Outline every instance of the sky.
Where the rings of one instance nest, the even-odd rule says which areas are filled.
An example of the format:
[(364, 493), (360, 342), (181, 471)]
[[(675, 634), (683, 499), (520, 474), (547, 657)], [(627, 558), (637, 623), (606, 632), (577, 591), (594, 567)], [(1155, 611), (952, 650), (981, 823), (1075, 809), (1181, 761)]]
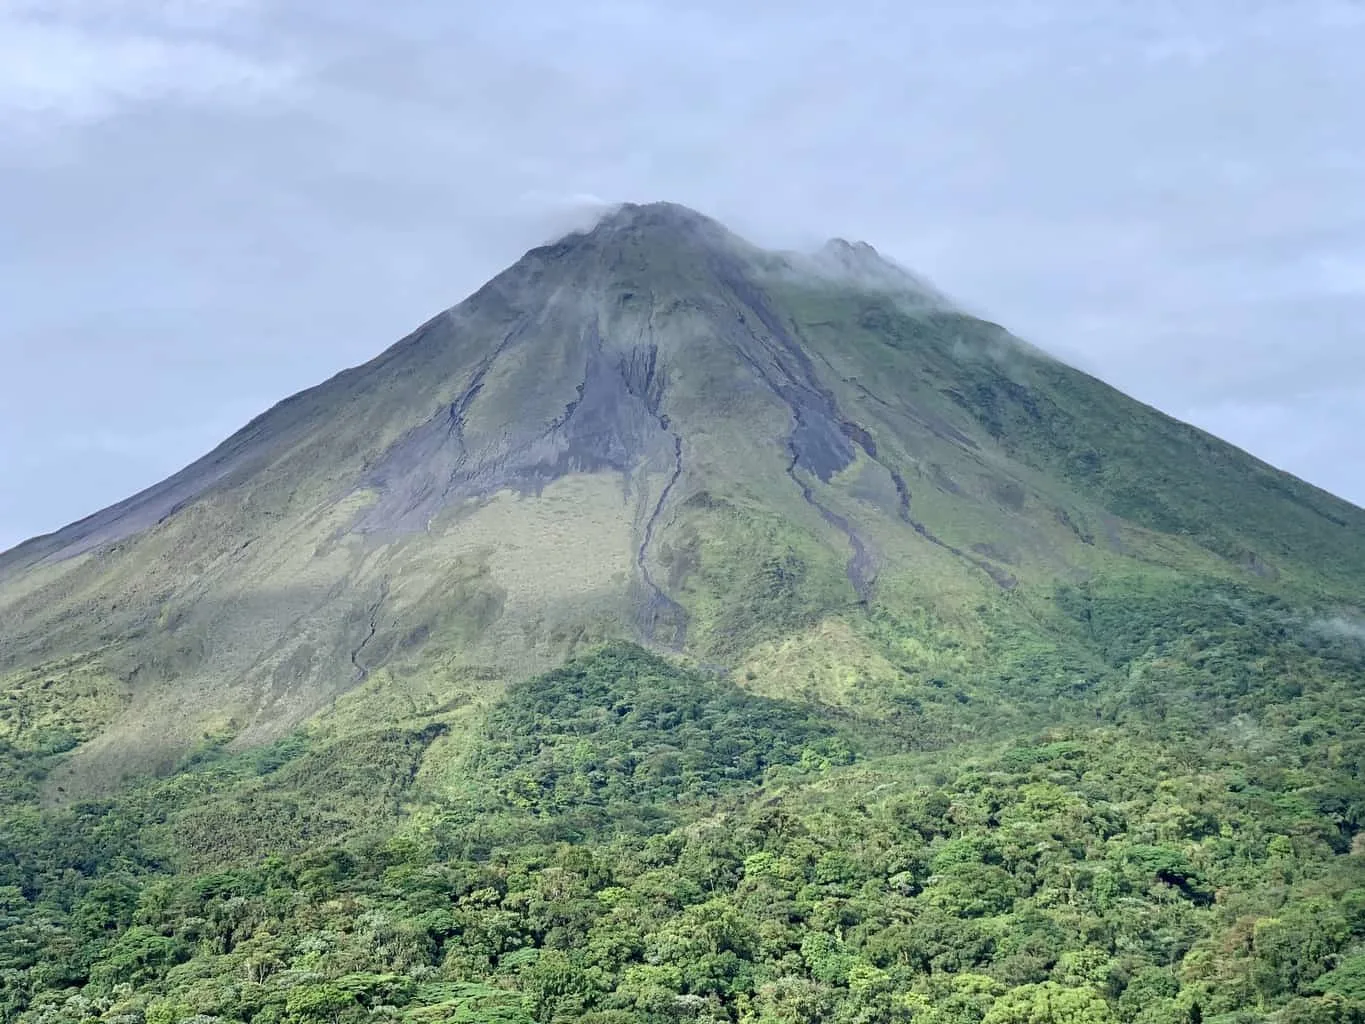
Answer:
[(330, 0), (0, 0), (0, 549), (95, 511), (179, 469), (277, 400), (368, 358), (538, 244), (579, 223), (585, 202), (671, 200), (699, 208), (760, 244), (802, 248), (832, 236), (866, 240), (976, 311), (1065, 360), (1359, 504), (1365, 504), (1365, 68), (1365, 0), (821, 0), (502, 0), (498, 3)]

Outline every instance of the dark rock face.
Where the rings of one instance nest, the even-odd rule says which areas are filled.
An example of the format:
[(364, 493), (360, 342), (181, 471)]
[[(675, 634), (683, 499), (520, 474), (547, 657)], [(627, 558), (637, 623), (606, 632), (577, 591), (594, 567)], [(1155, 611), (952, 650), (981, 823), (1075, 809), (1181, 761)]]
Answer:
[[(870, 598), (880, 562), (863, 530), (816, 495), (815, 481), (827, 486), (861, 454), (888, 474), (897, 491), (900, 519), (1002, 584), (1012, 586), (990, 564), (943, 544), (910, 515), (910, 491), (899, 468), (879, 453), (872, 432), (844, 409), (813, 363), (807, 342), (769, 299), (748, 247), (718, 224), (685, 208), (668, 204), (624, 205), (591, 230), (531, 252), (521, 266), (536, 304), (512, 305), (513, 324), (480, 362), (455, 398), (392, 445), (368, 471), (363, 483), (380, 497), (355, 523), (363, 533), (418, 532), (449, 507), (505, 490), (538, 495), (550, 483), (572, 473), (618, 471), (628, 492), (631, 474), (644, 467), (671, 475), (647, 516), (636, 562), (646, 598), (640, 614), (643, 635), (677, 647), (686, 641), (686, 614), (651, 575), (647, 552), (685, 466), (686, 428), (669, 420), (670, 363), (693, 359), (682, 336), (654, 326), (657, 313), (668, 303), (688, 310), (692, 328), (724, 343), (723, 352), (752, 390), (786, 409), (791, 419), (780, 457), (801, 499), (847, 540), (847, 581), (861, 602)], [(490, 389), (490, 380), (515, 376), (509, 365), (567, 366), (562, 394), (573, 379), (573, 396), (551, 411), (508, 416), (505, 409), (518, 398)], [(869, 278), (879, 289), (902, 273), (868, 246), (834, 242), (821, 256), (840, 274)], [(489, 408), (503, 409), (496, 434), (469, 428)], [(498, 286), (502, 295), (518, 296), (515, 267)], [(653, 274), (654, 256), (686, 285)], [(637, 308), (633, 317), (616, 315), (629, 305)]]
[(569, 474), (613, 470), (627, 475), (643, 463), (668, 460), (672, 457), (673, 442), (657, 410), (665, 384), (657, 369), (657, 350), (606, 351), (599, 338), (590, 338), (585, 348), (576, 398), (567, 403), (559, 416), (547, 423), (520, 423), (498, 444), (472, 446), (466, 437), (465, 420), (480, 395), (487, 372), (515, 341), (511, 339), (497, 351), (456, 402), (410, 432), (386, 452), (364, 482), (380, 492), (379, 502), (364, 514), (357, 527), (364, 532), (419, 530), (450, 505), (509, 489), (525, 494), (539, 494), (546, 485)]

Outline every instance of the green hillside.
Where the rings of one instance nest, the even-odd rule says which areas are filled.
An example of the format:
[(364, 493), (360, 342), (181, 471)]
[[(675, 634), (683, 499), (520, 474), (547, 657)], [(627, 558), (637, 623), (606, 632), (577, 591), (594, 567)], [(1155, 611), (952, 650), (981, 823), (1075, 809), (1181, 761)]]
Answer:
[(0, 1021), (251, 1021), (789, 1022), (1361, 1024), (1365, 1015), (1365, 512), (1137, 402), (956, 309), (866, 246), (834, 242), (815, 255), (764, 252), (688, 209), (625, 206), (594, 228), (541, 248), (374, 360), (279, 404), (175, 478), (0, 559)]
[[(1167, 626), (1108, 607), (1117, 672), (1062, 714), (1019, 706), (992, 680), (954, 692), (954, 702), (1014, 712), (970, 741), (926, 729), (917, 715), (880, 722), (759, 695), (621, 644), (511, 689), (459, 740), (444, 725), (357, 733), (320, 724), (272, 747), (239, 756), (208, 749), (172, 778), (61, 811), (14, 810), (6, 817), (0, 879), (7, 925), (0, 938), (7, 1020), (482, 1021), (1348, 1021), (1365, 1014), (1365, 785), (1365, 701), (1358, 686), (1365, 655), (1357, 641), (1289, 639), (1274, 608), (1226, 613), (1193, 596), (1182, 613), (1198, 633), (1157, 657)], [(7, 748), (7, 788), (17, 809), (41, 759)], [(1259, 653), (1293, 664), (1293, 674), (1260, 672)]]

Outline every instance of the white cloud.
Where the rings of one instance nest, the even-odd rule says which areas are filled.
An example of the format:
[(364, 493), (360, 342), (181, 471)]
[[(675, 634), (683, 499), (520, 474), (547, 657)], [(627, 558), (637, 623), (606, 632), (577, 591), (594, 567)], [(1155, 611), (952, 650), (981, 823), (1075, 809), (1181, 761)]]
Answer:
[(99, 3), (70, 0), (3, 0), (0, 4), (0, 122), (31, 134), (108, 117), (125, 107), (152, 102), (203, 103), (232, 107), (255, 103), (288, 87), (298, 78), (298, 65), (251, 37), (263, 12), (256, 4), (235, 2), (103, 0)]
[(1365, 621), (1357, 618), (1349, 618), (1343, 615), (1319, 620), (1313, 624), (1314, 631), (1331, 637), (1352, 640), (1365, 643)]

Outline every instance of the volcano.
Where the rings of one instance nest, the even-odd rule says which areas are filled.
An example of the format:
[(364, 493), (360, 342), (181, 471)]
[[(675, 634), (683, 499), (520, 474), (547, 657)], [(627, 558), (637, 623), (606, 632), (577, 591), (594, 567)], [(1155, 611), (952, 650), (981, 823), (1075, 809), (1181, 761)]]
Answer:
[[(1095, 646), (1058, 607), (1058, 587), (1101, 587), (1106, 580), (1211, 581), (1324, 606), (1358, 608), (1365, 571), (1365, 512), (1122, 394), (962, 310), (867, 244), (834, 240), (815, 253), (766, 252), (680, 205), (623, 205), (592, 227), (538, 249), (368, 363), (281, 402), (180, 473), (124, 502), (0, 556), (0, 712), (12, 737), (46, 730), (71, 747), (49, 779), (53, 794), (109, 792), (131, 776), (168, 772), (208, 736), (237, 750), (268, 742), (342, 704), (389, 721), (457, 713), (602, 641), (627, 640), (775, 694), (805, 695), (837, 707), (879, 702), (899, 687), (930, 691), (950, 672), (1008, 672), (1003, 635), (1073, 646), (1081, 665)], [(1060, 679), (1017, 674), (1020, 686), (1055, 693)]]

